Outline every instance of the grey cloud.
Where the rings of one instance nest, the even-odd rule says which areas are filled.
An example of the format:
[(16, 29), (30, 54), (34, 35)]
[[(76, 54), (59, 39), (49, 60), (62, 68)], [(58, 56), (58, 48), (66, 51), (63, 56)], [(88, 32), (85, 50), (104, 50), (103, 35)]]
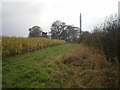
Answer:
[(41, 19), (40, 15), (41, 17), (40, 13), (40, 11), (42, 15), (42, 4), (35, 4), (35, 6), (33, 2), (32, 4), (30, 3), (14, 3), (16, 2), (12, 3), (10, 2), (8, 3), (3, 3), (2, 14), (2, 35), (7, 36), (27, 36), (28, 34), (28, 28), (29, 28), (35, 25), (39, 25), (40, 23), (40, 17)]
[[(79, 26), (79, 13), (82, 13), (82, 29), (90, 31), (89, 27), (90, 28), (91, 28), (95, 25), (98, 24), (104, 20), (105, 17), (115, 12), (116, 14), (117, 10), (117, 4), (119, 0), (100, 0), (99, 2), (95, 0), (55, 0), (10, 0), (13, 1), (17, 1), (15, 2), (4, 2), (2, 8), (2, 20), (3, 20), (2, 24), (3, 28), (2, 29), (3, 33), (2, 33), (3, 35), (12, 36), (27, 36), (28, 34), (28, 28), (30, 28), (35, 25), (37, 25), (41, 27), (44, 31), (49, 31), (50, 29), (50, 27), (53, 21), (58, 20), (64, 21), (67, 24), (74, 24), (75, 26)], [(6, 1), (11, 1), (9, 0), (3, 0)], [(24, 2), (24, 1), (28, 1), (28, 2)], [(31, 1), (33, 1), (34, 2), (29, 2)], [(107, 4), (107, 8), (106, 6)], [(17, 2), (18, 1), (20, 2)]]

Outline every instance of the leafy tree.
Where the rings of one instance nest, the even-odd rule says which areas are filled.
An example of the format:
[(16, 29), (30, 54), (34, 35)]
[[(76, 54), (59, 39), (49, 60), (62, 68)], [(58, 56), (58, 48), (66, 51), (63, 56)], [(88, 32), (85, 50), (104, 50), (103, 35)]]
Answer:
[(65, 23), (57, 20), (58, 21), (53, 22), (51, 28), (51, 35), (52, 33), (51, 37), (54, 39), (61, 39), (61, 34), (66, 26)]
[(35, 26), (29, 29), (29, 37), (41, 37), (42, 35), (42, 30), (39, 26)]
[(80, 28), (76, 27), (70, 25), (67, 25), (67, 29), (66, 27), (67, 33), (67, 41), (70, 42), (75, 42), (78, 37), (79, 33), (79, 29)]
[(60, 39), (68, 41), (67, 40), (68, 35), (67, 30), (63, 30), (60, 35)]

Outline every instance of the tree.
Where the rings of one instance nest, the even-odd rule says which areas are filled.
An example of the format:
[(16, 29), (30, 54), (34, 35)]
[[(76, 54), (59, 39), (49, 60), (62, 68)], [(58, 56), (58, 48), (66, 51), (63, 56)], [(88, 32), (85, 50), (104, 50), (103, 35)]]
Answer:
[(31, 28), (29, 28), (29, 37), (41, 37), (42, 35), (42, 30), (39, 26), (35, 26)]
[(60, 36), (62, 40), (66, 40), (67, 42), (67, 39), (68, 35), (67, 30), (63, 30), (60, 35)]
[(61, 34), (65, 28), (66, 27), (65, 23), (57, 20), (58, 21), (53, 22), (51, 28), (51, 35), (52, 33), (51, 38), (56, 39), (62, 39)]
[(70, 42), (75, 42), (79, 35), (79, 29), (80, 28), (69, 25), (67, 25), (67, 29), (66, 27), (67, 33), (67, 41)]
[(80, 37), (78, 41), (79, 43), (82, 42), (86, 44), (88, 44), (92, 41), (89, 40), (90, 38), (91, 33), (87, 31), (83, 31), (85, 32), (82, 32)]

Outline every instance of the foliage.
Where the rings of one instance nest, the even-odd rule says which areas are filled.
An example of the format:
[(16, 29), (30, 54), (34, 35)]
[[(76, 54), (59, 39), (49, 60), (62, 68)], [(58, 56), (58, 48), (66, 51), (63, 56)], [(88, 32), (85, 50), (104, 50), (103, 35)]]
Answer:
[[(107, 58), (107, 60), (109, 60), (111, 62), (116, 63), (120, 62), (120, 26), (118, 26), (117, 19), (117, 17), (116, 16), (112, 16), (107, 19), (105, 21), (100, 27), (95, 27), (92, 32), (92, 33), (87, 34), (85, 35), (86, 34), (81, 35), (80, 39), (79, 41), (82, 42), (83, 42), (87, 45), (93, 46), (94, 47), (98, 49), (100, 50), (98, 51), (103, 51)], [(83, 40), (81, 41), (80, 41), (81, 39)]]
[(79, 36), (79, 29), (80, 28), (76, 27), (70, 25), (67, 25), (66, 32), (67, 32), (67, 36), (66, 41), (71, 42), (76, 42), (76, 41)]
[(49, 47), (54, 45), (66, 43), (64, 42), (66, 41), (53, 39), (41, 38), (24, 38), (20, 37), (22, 38), (12, 37), (2, 37), (2, 55), (4, 56), (15, 55), (24, 53), (32, 51), (38, 50), (42, 48)]
[(68, 42), (75, 42), (78, 37), (79, 33), (79, 28), (77, 27), (75, 27), (71, 25), (66, 25), (64, 22), (58, 21), (54, 22), (53, 21), (51, 28), (51, 34), (52, 34), (51, 38), (55, 39), (59, 39), (64, 40)]
[(88, 42), (88, 37), (89, 37), (91, 33), (87, 31), (83, 31), (80, 36), (79, 41), (78, 39), (79, 44), (81, 42), (85, 43)]
[(41, 37), (42, 35), (42, 30), (39, 26), (35, 26), (29, 29), (29, 37)]
[(57, 20), (57, 21), (52, 23), (51, 30), (51, 32), (52, 36), (50, 36), (54, 39), (60, 39), (60, 35), (63, 30), (64, 30), (66, 26), (65, 23)]

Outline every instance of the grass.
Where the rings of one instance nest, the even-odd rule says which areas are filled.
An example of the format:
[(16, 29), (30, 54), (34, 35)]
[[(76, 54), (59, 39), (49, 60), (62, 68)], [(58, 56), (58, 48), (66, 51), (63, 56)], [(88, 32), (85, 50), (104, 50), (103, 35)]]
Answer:
[[(3, 58), (3, 65), (2, 63), (3, 69), (3, 84), (3, 88), (22, 88), (20, 87), (25, 88), (31, 87), (31, 88), (48, 87), (55, 87), (56, 82), (57, 82), (55, 78), (54, 80), (54, 76), (51, 80), (51, 76), (53, 76), (54, 72), (57, 72), (53, 69), (57, 68), (57, 65), (58, 63), (55, 58), (57, 56), (59, 56), (67, 51), (72, 48), (73, 48), (74, 44), (62, 44), (64, 45), (59, 45), (52, 47), (51, 47), (44, 49), (39, 50), (34, 52), (27, 53), (25, 54), (12, 57)], [(59, 85), (56, 87), (60, 87)]]
[(71, 81), (68, 87), (79, 88), (113, 88), (120, 87), (117, 84), (118, 77), (116, 75), (118, 71), (117, 72), (117, 67), (111, 63), (107, 61), (106, 57), (105, 56), (102, 52), (100, 52), (94, 48), (92, 47), (87, 46), (83, 44), (79, 44), (81, 45), (75, 45), (77, 46), (73, 49), (68, 53), (67, 52), (67, 56), (64, 60), (63, 58), (63, 63), (68, 66), (69, 66), (69, 68), (73, 69), (72, 72), (73, 73)]
[(64, 45), (60, 45), (39, 50), (39, 51), (32, 52), (25, 54), (13, 57), (3, 58), (3, 88), (113, 88), (118, 87), (116, 83), (117, 79), (117, 73), (116, 66), (107, 61), (105, 55), (97, 50), (96, 50), (92, 47), (85, 46), (84, 44), (77, 45), (73, 44), (62, 44)]

